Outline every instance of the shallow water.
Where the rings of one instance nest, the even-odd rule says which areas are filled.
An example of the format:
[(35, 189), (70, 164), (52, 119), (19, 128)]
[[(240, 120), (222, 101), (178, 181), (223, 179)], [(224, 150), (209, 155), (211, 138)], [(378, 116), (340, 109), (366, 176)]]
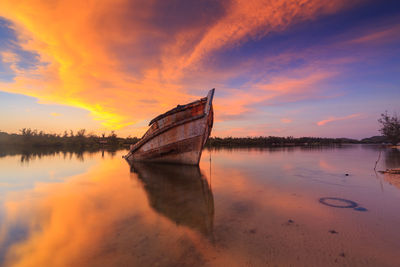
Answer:
[[(375, 173), (373, 169), (381, 149), (377, 146), (348, 145), (340, 147), (218, 150), (204, 150), (200, 167), (136, 164), (132, 168), (120, 157), (126, 152), (59, 153), (39, 156), (0, 153), (0, 263), (5, 266), (338, 266), (400, 266), (400, 178)], [(400, 149), (383, 149), (377, 170), (400, 167)]]

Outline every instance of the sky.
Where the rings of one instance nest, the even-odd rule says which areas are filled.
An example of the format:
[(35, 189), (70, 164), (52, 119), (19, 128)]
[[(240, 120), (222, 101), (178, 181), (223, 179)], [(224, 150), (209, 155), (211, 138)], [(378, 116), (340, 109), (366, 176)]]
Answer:
[(211, 88), (216, 88), (214, 100), (215, 121), (212, 136), (306, 136), (364, 138), (379, 134), (378, 118), (382, 112), (400, 113), (400, 1), (292, 0), (226, 0), (218, 1), (170, 0), (133, 1), (121, 0), (106, 1), (38, 0), (1, 0), (0, 5), (0, 131), (17, 132), (22, 128), (32, 128), (56, 133), (84, 128), (93, 133), (116, 131), (119, 136), (142, 136), (152, 118), (176, 106), (204, 97)]

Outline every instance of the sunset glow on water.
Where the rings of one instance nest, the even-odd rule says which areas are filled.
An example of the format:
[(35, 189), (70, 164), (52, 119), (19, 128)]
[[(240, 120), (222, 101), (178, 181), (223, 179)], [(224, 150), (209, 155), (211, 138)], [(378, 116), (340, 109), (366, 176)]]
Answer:
[[(0, 157), (1, 210), (0, 247), (2, 265), (7, 266), (171, 266), (219, 266), (223, 265), (242, 266), (288, 265), (305, 266), (332, 266), (336, 265), (365, 266), (396, 266), (400, 263), (397, 254), (400, 245), (399, 216), (400, 186), (384, 175), (375, 173), (373, 169), (380, 147), (351, 145), (341, 147), (220, 150), (204, 150), (200, 168), (190, 166), (138, 164), (133, 169), (120, 157), (125, 151), (114, 153), (85, 153), (81, 156), (57, 154), (21, 162), (21, 155)], [(385, 149), (377, 169), (383, 169), (400, 165), (400, 155), (398, 150)], [(355, 202), (358, 207), (338, 208), (321, 203), (321, 198), (335, 198), (343, 200), (325, 200), (329, 204), (339, 206), (349, 205), (344, 200)]]

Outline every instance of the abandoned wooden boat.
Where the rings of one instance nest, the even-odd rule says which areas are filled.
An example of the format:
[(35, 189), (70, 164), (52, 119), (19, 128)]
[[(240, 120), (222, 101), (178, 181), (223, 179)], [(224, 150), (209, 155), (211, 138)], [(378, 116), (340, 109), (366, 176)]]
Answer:
[(213, 111), (212, 102), (215, 89), (211, 89), (208, 93), (207, 97), (185, 105), (179, 105), (165, 113), (158, 116), (150, 121), (148, 130), (136, 144), (132, 145), (129, 152), (124, 158), (131, 164), (136, 161), (162, 162), (183, 164), (198, 165), (204, 145), (210, 135), (213, 124)]

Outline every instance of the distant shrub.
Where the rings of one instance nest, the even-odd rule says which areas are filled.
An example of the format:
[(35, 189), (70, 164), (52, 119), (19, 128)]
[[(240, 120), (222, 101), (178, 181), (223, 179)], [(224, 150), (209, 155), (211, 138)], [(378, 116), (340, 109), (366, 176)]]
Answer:
[(395, 113), (393, 116), (389, 115), (387, 111), (386, 112), (381, 114), (381, 118), (378, 119), (378, 121), (381, 125), (381, 127), (380, 132), (386, 137), (388, 141), (394, 145), (397, 145), (400, 141), (400, 118)]

